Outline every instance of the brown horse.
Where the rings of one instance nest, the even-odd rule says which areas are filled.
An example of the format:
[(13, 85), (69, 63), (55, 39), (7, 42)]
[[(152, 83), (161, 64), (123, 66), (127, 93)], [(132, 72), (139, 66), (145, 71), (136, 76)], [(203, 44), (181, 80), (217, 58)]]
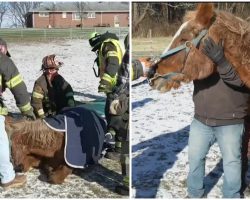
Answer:
[(45, 124), (42, 120), (30, 121), (25, 120), (13, 121), (13, 119), (8, 118), (6, 121), (6, 130), (11, 140), (12, 148), (12, 156), (15, 167), (20, 167), (25, 172), (29, 171), (32, 167), (43, 167), (46, 171), (48, 179), (48, 182), (55, 184), (61, 184), (68, 175), (72, 173), (72, 168), (68, 166), (65, 162), (64, 157), (64, 132), (56, 132), (49, 128)]
[(235, 68), (241, 79), (250, 88), (250, 27), (249, 23), (227, 12), (215, 10), (213, 4), (209, 3), (200, 3), (195, 11), (191, 11), (186, 14), (184, 18), (184, 22), (175, 35), (172, 41), (162, 55), (160, 60), (152, 66), (148, 74), (150, 84), (153, 88), (163, 92), (169, 91), (172, 88), (178, 88), (181, 82), (189, 82), (193, 80), (204, 79), (216, 71), (216, 67), (212, 61), (205, 55), (201, 51), (203, 44), (202, 40), (209, 36), (217, 43), (222, 40), (224, 44), (224, 52), (225, 56)]

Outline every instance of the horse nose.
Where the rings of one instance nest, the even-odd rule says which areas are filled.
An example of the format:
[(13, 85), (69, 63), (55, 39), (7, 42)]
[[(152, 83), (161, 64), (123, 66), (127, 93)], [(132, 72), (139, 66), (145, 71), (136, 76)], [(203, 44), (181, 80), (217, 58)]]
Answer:
[(25, 169), (24, 168), (23, 164), (20, 164), (16, 166), (15, 165), (14, 170), (17, 172), (21, 172)]
[(153, 86), (153, 81), (150, 79), (146, 79), (148, 80), (148, 84), (151, 86)]

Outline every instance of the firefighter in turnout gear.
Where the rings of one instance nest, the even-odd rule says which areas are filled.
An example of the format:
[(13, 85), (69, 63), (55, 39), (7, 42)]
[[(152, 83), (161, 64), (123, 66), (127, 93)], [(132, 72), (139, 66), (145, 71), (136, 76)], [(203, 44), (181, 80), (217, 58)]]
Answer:
[(21, 175), (15, 174), (12, 163), (10, 161), (9, 141), (7, 134), (5, 130), (5, 117), (8, 113), (7, 108), (4, 104), (4, 101), (2, 95), (6, 88), (8, 88), (14, 96), (17, 106), (21, 112), (26, 118), (34, 120), (36, 115), (34, 115), (32, 106), (30, 104), (30, 97), (27, 91), (27, 88), (17, 68), (13, 62), (9, 57), (11, 57), (7, 49), (7, 45), (5, 41), (0, 38), (0, 92), (1, 90), (0, 97), (0, 172), (1, 186), (5, 189), (23, 186), (26, 182), (26, 175)]
[(107, 126), (108, 132), (115, 141), (114, 142), (115, 144), (111, 146), (108, 150), (105, 156), (107, 158), (119, 160), (120, 156), (121, 146), (121, 138), (120, 134), (116, 128), (112, 126), (112, 121), (116, 121), (119, 120), (120, 116), (116, 116), (110, 114), (109, 110), (112, 99), (112, 92), (117, 83), (118, 72), (120, 68), (122, 61), (123, 55), (123, 51), (119, 42), (119, 38), (115, 34), (107, 32), (102, 34), (95, 32), (91, 34), (89, 41), (92, 48), (92, 51), (96, 53), (97, 57), (95, 61), (97, 62), (98, 69), (98, 73), (95, 72), (96, 76), (100, 77), (99, 87), (98, 88), (98, 92), (103, 92), (106, 94), (105, 115), (107, 122)]
[(70, 84), (58, 73), (59, 68), (64, 63), (57, 61), (54, 54), (53, 55), (49, 55), (43, 58), (41, 70), (44, 72), (35, 82), (32, 94), (31, 103), (34, 109), (35, 113), (37, 117), (42, 118), (53, 115), (58, 114), (63, 108), (68, 107), (75, 107), (74, 95), (73, 90)]
[(112, 95), (109, 111), (111, 115), (116, 117), (115, 120), (111, 120), (110, 125), (112, 127), (119, 133), (119, 139), (121, 142), (121, 155), (120, 160), (123, 178), (123, 184), (115, 187), (116, 192), (122, 195), (129, 195), (129, 77), (129, 35), (127, 35), (124, 41), (125, 46), (126, 50), (123, 58), (121, 66), (118, 73), (117, 83), (113, 90)]

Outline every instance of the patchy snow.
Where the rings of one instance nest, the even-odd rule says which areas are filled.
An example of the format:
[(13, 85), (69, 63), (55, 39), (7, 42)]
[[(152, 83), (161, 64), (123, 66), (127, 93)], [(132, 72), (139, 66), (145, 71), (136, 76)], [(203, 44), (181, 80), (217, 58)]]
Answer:
[[(8, 46), (12, 59), (18, 68), (23, 77), (28, 89), (28, 92), (31, 93), (33, 88), (34, 82), (41, 74), (40, 68), (43, 57), (50, 54), (56, 54), (58, 59), (64, 63), (64, 67), (60, 68), (59, 72), (71, 85), (75, 93), (75, 99), (78, 101), (86, 101), (105, 98), (105, 95), (98, 93), (97, 91), (99, 79), (95, 77), (92, 68), (95, 55), (91, 50), (87, 40), (59, 40), (46, 43), (33, 42), (9, 43)], [(28, 181), (26, 187), (20, 189), (16, 189), (4, 192), (0, 186), (0, 198), (6, 197), (9, 198), (123, 198), (114, 192), (115, 186), (122, 181), (121, 171), (119, 162), (114, 161), (103, 158), (100, 162), (100, 164), (94, 167), (94, 170), (77, 170), (75, 174), (70, 175), (62, 185), (52, 185), (42, 181), (39, 170), (33, 170), (27, 173)], [(4, 94), (5, 102), (10, 112), (16, 113), (20, 113), (15, 104), (14, 97), (8, 89)]]
[[(193, 83), (183, 85), (179, 90), (172, 90), (167, 93), (163, 93), (153, 90), (147, 85), (141, 85), (136, 87), (132, 87), (131, 99), (132, 103), (132, 130), (133, 134), (131, 138), (132, 150), (132, 196), (138, 198), (185, 198), (187, 195), (186, 181), (188, 170), (188, 141), (189, 127), (193, 118), (194, 112), (194, 107), (192, 99), (193, 87)], [(205, 187), (208, 198), (221, 198), (222, 194), (221, 190), (223, 181), (222, 161), (220, 151), (216, 142), (211, 148), (207, 156), (206, 165)], [(246, 199), (250, 197), (248, 190), (245, 195)], [(132, 85), (143, 80), (142, 78), (137, 81), (133, 81)]]

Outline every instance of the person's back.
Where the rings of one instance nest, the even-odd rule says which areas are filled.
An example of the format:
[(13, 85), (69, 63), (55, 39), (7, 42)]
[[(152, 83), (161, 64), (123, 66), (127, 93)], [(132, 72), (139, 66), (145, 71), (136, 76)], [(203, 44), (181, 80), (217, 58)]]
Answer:
[(64, 107), (74, 107), (75, 103), (73, 95), (74, 95), (73, 90), (69, 83), (59, 74), (58, 75), (58, 70), (62, 63), (55, 60), (55, 55), (52, 55), (44, 57), (42, 67), (43, 73), (35, 82), (33, 90), (32, 95), (31, 103), (34, 108), (37, 117), (44, 118), (45, 116), (54, 115), (61, 111)]

